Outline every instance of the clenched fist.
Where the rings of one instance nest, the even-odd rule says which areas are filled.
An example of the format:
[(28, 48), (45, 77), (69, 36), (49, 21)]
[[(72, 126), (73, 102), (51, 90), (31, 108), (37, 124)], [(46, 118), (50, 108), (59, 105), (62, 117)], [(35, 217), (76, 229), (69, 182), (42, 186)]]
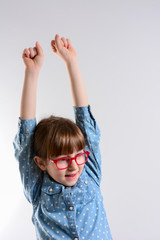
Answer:
[(53, 52), (57, 55), (66, 63), (67, 63), (73, 59), (77, 58), (75, 57), (77, 56), (75, 51), (71, 44), (71, 43), (70, 39), (67, 39), (63, 37), (61, 39), (57, 33), (55, 36), (55, 40), (53, 40), (51, 41), (51, 45)]
[(39, 43), (37, 42), (36, 41), (36, 46), (32, 48), (33, 47), (27, 48), (29, 49), (25, 48), (22, 55), (22, 56), (24, 63), (26, 67), (26, 69), (32, 70), (36, 72), (39, 72), (42, 66), (44, 61), (44, 57), (43, 50)]

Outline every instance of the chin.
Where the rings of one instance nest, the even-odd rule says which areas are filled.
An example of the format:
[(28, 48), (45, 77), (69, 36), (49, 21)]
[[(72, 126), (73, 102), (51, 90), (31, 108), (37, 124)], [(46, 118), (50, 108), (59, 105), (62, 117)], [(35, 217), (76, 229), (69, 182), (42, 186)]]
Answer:
[(74, 186), (77, 182), (79, 178), (79, 174), (75, 179), (66, 179), (65, 183), (63, 184), (66, 186)]

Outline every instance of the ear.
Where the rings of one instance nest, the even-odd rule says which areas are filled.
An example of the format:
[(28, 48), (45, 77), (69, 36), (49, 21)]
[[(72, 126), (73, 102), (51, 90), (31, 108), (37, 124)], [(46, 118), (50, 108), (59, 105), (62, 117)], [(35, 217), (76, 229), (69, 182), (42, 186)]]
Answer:
[(44, 171), (47, 169), (46, 164), (46, 162), (41, 158), (37, 156), (35, 156), (34, 159), (35, 162), (43, 172)]

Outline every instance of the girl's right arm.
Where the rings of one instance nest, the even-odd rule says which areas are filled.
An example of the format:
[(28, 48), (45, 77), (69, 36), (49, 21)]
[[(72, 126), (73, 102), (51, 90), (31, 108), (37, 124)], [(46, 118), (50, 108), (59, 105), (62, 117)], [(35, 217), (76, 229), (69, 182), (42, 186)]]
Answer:
[(27, 49), (28, 48), (24, 49), (22, 56), (25, 66), (25, 75), (22, 94), (21, 100), (20, 117), (22, 119), (30, 119), (35, 118), (36, 110), (36, 104), (37, 84), (38, 78), (44, 59), (44, 57), (42, 48), (38, 42), (36, 42), (36, 47)]
[(36, 120), (35, 116), (36, 112), (36, 97), (38, 76), (44, 59), (43, 52), (41, 47), (37, 42), (34, 48), (25, 49), (22, 56), (25, 66), (25, 75), (21, 101), (20, 117), (18, 123), (18, 132), (16, 135), (13, 143), (15, 151), (15, 156), (19, 164), (19, 168), (22, 182), (24, 187), (24, 191), (25, 195), (29, 202), (35, 203), (37, 195), (40, 189), (42, 178), (42, 172), (39, 168), (34, 162), (33, 141), (33, 135), (36, 124)]

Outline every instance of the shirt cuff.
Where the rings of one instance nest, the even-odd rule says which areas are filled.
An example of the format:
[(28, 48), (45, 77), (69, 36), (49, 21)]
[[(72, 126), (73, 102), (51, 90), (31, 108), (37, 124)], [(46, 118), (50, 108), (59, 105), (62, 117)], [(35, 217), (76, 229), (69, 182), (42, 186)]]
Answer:
[(27, 134), (32, 133), (36, 125), (36, 118), (30, 119), (23, 119), (19, 118), (18, 121), (18, 128), (20, 133)]
[(95, 120), (91, 111), (91, 108), (89, 104), (88, 106), (78, 107), (73, 107), (74, 111), (74, 113), (77, 120), (77, 118), (80, 119), (87, 119), (87, 120), (91, 118), (93, 120)]

